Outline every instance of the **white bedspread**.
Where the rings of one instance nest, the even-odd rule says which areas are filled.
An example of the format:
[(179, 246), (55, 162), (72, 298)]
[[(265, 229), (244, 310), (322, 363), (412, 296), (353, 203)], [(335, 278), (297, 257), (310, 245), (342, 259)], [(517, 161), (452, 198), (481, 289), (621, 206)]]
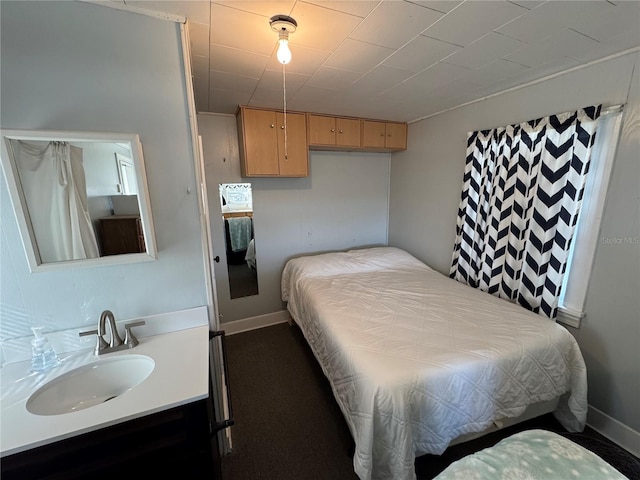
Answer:
[(431, 269), (404, 251), (395, 248), (381, 247), (292, 259), (286, 264), (282, 278), (282, 297), (301, 329), (330, 383), (355, 440), (354, 470), (361, 479), (415, 479), (414, 458), (425, 453), (441, 454), (452, 440), (465, 433), (483, 431), (498, 419), (520, 416), (528, 405), (562, 396), (555, 416), (570, 432), (584, 429), (587, 407), (586, 367), (576, 341), (566, 329), (552, 321), (515, 305), (459, 283)]

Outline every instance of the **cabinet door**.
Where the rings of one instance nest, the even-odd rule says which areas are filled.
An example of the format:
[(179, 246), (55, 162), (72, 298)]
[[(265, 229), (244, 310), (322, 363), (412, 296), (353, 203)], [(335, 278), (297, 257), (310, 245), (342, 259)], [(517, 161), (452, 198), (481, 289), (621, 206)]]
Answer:
[(407, 137), (407, 125), (399, 123), (386, 123), (386, 134), (385, 147), (393, 149), (406, 149)]
[(317, 115), (308, 115), (309, 125), (309, 145), (327, 145), (332, 146), (336, 144), (336, 118)]
[(285, 143), (285, 132), (284, 117), (283, 113), (278, 112), (276, 115), (278, 128), (277, 143), (278, 143), (279, 175), (290, 177), (303, 177), (308, 176), (309, 172), (308, 165), (308, 150), (306, 120), (306, 114), (287, 113), (286, 120), (286, 146)]
[(363, 123), (363, 147), (376, 148), (385, 148), (386, 131), (384, 122), (380, 122), (364, 120)]
[(141, 244), (140, 240), (139, 217), (131, 216), (112, 216), (100, 218), (101, 231), (102, 255), (113, 255), (144, 252), (144, 236)]
[(336, 139), (335, 144), (339, 146), (356, 147), (361, 147), (361, 121), (357, 119), (336, 118), (335, 121)]
[(243, 159), (246, 176), (273, 175), (279, 175), (278, 146), (277, 123), (275, 111), (244, 109), (242, 113), (243, 117), (243, 127), (244, 146), (245, 150)]
[(206, 399), (196, 402), (86, 433), (4, 457), (0, 463), (0, 475), (3, 480), (51, 480), (55, 479), (74, 480), (104, 480), (151, 479), (162, 478), (197, 479), (203, 478), (214, 480), (221, 478), (220, 460), (214, 435), (210, 441), (209, 426), (212, 419), (208, 413)]

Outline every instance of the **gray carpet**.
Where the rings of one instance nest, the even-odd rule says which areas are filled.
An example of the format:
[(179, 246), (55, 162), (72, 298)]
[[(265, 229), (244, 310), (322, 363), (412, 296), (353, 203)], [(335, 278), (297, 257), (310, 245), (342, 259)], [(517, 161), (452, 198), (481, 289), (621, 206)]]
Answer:
[[(298, 328), (282, 324), (227, 337), (227, 351), (231, 394), (236, 424), (232, 428), (233, 452), (222, 459), (223, 480), (357, 480), (352, 464), (353, 443), (348, 428), (327, 381)], [(432, 479), (452, 462), (466, 455), (493, 445), (505, 437), (524, 429), (541, 428), (557, 432), (595, 452), (632, 480), (640, 479), (640, 462), (627, 452), (588, 428), (582, 434), (568, 434), (550, 414), (470, 442), (452, 447), (440, 456), (426, 455), (416, 459), (416, 472), (418, 480)]]
[(356, 479), (349, 453), (352, 443), (350, 434), (326, 380), (298, 330), (287, 323), (227, 337), (227, 349), (231, 394), (236, 424), (232, 428), (233, 452), (222, 459), (223, 480), (294, 479), (324, 480), (331, 479)]
[(640, 460), (599, 434), (588, 428), (584, 433), (562, 433), (563, 436), (576, 443), (595, 453), (631, 480), (640, 480)]

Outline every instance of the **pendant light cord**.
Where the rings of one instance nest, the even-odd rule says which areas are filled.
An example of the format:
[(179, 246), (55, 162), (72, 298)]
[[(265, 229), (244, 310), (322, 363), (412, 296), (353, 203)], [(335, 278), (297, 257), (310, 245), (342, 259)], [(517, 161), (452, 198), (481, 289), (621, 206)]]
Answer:
[(288, 152), (287, 129), (287, 118), (286, 95), (286, 79), (285, 70), (286, 64), (282, 63), (283, 79), (283, 96), (284, 118), (284, 156), (285, 160), (288, 160)]

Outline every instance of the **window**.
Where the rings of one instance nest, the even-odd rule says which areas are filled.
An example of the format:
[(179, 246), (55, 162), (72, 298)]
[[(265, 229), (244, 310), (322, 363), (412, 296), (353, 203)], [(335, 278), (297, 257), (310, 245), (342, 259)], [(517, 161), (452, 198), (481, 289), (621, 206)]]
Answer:
[(622, 116), (622, 106), (617, 106), (605, 110), (600, 117), (590, 165), (590, 170), (585, 187), (584, 197), (579, 216), (577, 226), (569, 253), (569, 257), (561, 291), (557, 320), (562, 323), (577, 328), (585, 314), (584, 309), (589, 281), (597, 247), (601, 221), (609, 181), (621, 128)]

